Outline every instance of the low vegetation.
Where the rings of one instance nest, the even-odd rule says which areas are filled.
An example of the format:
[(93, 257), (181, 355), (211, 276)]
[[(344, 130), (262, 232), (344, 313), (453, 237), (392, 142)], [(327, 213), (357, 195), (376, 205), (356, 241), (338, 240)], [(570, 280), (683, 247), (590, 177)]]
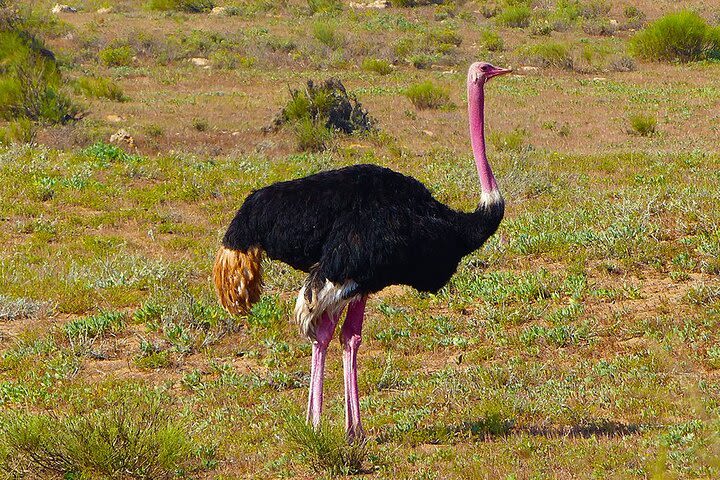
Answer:
[(75, 81), (74, 86), (76, 93), (83, 95), (90, 98), (102, 98), (118, 102), (123, 102), (128, 101), (121, 88), (117, 83), (110, 79), (101, 77), (81, 77)]
[(666, 15), (646, 27), (632, 38), (631, 47), (638, 56), (645, 59), (659, 61), (675, 61), (688, 62), (711, 58), (720, 58), (720, 27), (709, 26), (706, 21), (696, 13), (687, 10)]
[(349, 94), (339, 79), (331, 78), (319, 84), (309, 80), (305, 89), (291, 90), (291, 99), (274, 120), (271, 126), (266, 127), (266, 131), (276, 130), (287, 124), (295, 130), (299, 150), (322, 151), (328, 147), (328, 143), (335, 133), (350, 134), (368, 133), (375, 128), (375, 121), (351, 93)]
[(387, 75), (392, 73), (393, 69), (392, 65), (388, 62), (384, 60), (372, 58), (367, 58), (363, 60), (362, 65), (363, 70), (375, 73), (382, 75)]
[(111, 46), (104, 49), (99, 52), (99, 58), (101, 62), (107, 66), (116, 67), (122, 67), (131, 65), (133, 60), (134, 53), (130, 46), (126, 45), (122, 45), (118, 46)]
[(648, 136), (652, 135), (656, 132), (657, 120), (655, 116), (646, 114), (633, 114), (629, 119), (630, 125), (633, 133), (642, 136)]
[(496, 20), (500, 25), (509, 27), (520, 28), (528, 27), (530, 24), (532, 14), (532, 10), (528, 5), (521, 3), (517, 4), (509, 5), (502, 10), (496, 17)]
[(69, 412), (49, 414), (43, 413), (5, 414), (0, 429), (3, 435), (2, 447), (7, 449), (10, 471), (19, 474), (23, 472), (37, 476), (61, 476), (65, 478), (114, 478), (120, 472), (130, 478), (173, 478), (181, 470), (190, 471), (201, 462), (199, 451), (192, 438), (190, 425), (169, 415), (166, 404), (160, 398), (128, 397), (116, 398), (117, 402), (100, 401), (93, 408), (79, 405)]
[(528, 64), (540, 67), (553, 67), (565, 69), (572, 69), (574, 63), (569, 48), (566, 44), (558, 42), (545, 42), (527, 46), (523, 49), (521, 55)]
[(348, 444), (344, 431), (340, 428), (334, 428), (324, 424), (317, 431), (307, 424), (304, 418), (298, 415), (286, 414), (283, 418), (287, 439), (294, 449), (299, 452), (304, 461), (316, 472), (320, 474), (327, 473), (333, 476), (340, 475), (350, 475), (363, 473), (363, 463), (367, 456), (367, 448), (363, 441)]
[(409, 86), (404, 93), (405, 95), (417, 109), (436, 109), (450, 106), (451, 104), (449, 95), (446, 90), (429, 81), (419, 83)]
[(0, 118), (7, 120), (25, 119), (53, 123), (65, 123), (74, 119), (79, 110), (62, 91), (62, 77), (53, 54), (45, 48), (41, 42), (27, 32), (22, 30), (22, 25), (13, 24), (0, 31)]
[(172, 11), (172, 10), (189, 13), (203, 13), (212, 10), (215, 5), (214, 0), (149, 0), (146, 5), (148, 9), (160, 11)]

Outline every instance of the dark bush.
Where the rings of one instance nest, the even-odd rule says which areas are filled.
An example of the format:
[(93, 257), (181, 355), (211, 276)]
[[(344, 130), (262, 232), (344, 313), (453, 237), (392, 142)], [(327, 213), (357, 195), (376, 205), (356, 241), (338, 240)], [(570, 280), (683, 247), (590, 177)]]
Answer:
[(309, 79), (305, 89), (290, 90), (291, 99), (276, 117), (271, 125), (262, 129), (266, 132), (277, 130), (287, 124), (292, 125), (298, 137), (299, 145), (302, 150), (323, 150), (331, 133), (336, 132), (347, 134), (367, 132), (374, 129), (376, 122), (361, 105), (354, 96), (348, 93), (339, 79), (331, 78), (318, 85)]

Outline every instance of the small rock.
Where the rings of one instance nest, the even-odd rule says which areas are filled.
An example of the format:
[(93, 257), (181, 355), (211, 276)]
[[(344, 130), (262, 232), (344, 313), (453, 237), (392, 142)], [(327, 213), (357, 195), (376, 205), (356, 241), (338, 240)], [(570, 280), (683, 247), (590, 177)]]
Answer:
[(198, 57), (194, 57), (189, 60), (191, 63), (197, 66), (201, 66), (204, 67), (209, 65), (209, 60), (206, 58)]
[(524, 66), (520, 67), (519, 71), (525, 73), (537, 73), (539, 70), (539, 68), (534, 66)]
[(123, 117), (116, 115), (110, 114), (105, 117), (107, 121), (114, 123), (118, 123), (123, 121), (124, 119)]
[(119, 129), (115, 134), (111, 135), (110, 140), (111, 143), (126, 143), (130, 148), (135, 146), (134, 142), (134, 138), (124, 129)]
[(385, 0), (376, 0), (369, 3), (351, 2), (349, 4), (350, 7), (356, 9), (386, 9), (389, 5), (389, 1)]
[(423, 130), (423, 133), (428, 136), (431, 137), (433, 137), (435, 134), (431, 131), (427, 130)]
[(620, 24), (619, 23), (617, 20), (613, 19), (612, 18), (609, 22), (610, 25), (616, 27)]
[(222, 6), (216, 6), (210, 11), (210, 15), (222, 16), (227, 14), (227, 8)]
[(112, 7), (105, 7), (107, 8), (102, 8), (98, 9), (96, 13), (99, 14), (107, 14), (112, 13), (113, 10)]
[(593, 80), (591, 81), (596, 82), (601, 82), (606, 81), (606, 78), (604, 77), (595, 77), (591, 79)]
[(68, 5), (60, 4), (55, 4), (51, 11), (53, 14), (66, 13), (77, 13), (77, 9)]

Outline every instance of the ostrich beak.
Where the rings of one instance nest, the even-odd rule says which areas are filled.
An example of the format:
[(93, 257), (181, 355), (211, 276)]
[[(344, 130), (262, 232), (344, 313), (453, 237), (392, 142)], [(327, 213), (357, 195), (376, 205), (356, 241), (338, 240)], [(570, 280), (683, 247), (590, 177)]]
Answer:
[(507, 74), (512, 72), (513, 70), (510, 68), (506, 69), (502, 68), (498, 68), (496, 67), (493, 71), (489, 73), (488, 78), (492, 78), (498, 76)]

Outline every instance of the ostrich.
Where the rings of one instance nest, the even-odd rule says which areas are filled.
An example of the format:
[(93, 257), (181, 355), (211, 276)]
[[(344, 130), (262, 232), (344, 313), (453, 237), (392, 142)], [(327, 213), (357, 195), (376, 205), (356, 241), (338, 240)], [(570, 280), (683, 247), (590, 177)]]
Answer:
[(362, 438), (357, 377), (357, 357), (367, 296), (390, 285), (403, 284), (424, 292), (436, 292), (449, 281), (462, 257), (479, 248), (497, 229), (504, 215), (504, 203), (486, 156), (484, 133), (484, 85), (489, 79), (512, 71), (478, 61), (470, 66), (467, 79), (470, 137), (481, 188), (479, 207), (472, 213), (456, 211), (434, 199), (426, 187), (415, 179), (376, 165), (357, 165), (320, 173), (296, 180), (279, 182), (258, 190), (249, 195), (228, 227), (217, 255), (213, 271), (214, 283), (221, 305), (232, 314), (245, 314), (259, 298), (262, 285), (261, 259), (264, 251), (269, 258), (280, 260), (308, 274), (297, 298), (294, 315), (302, 334), (313, 343), (307, 421), (318, 428), (323, 404), (323, 381), (326, 352), (342, 312), (347, 306), (347, 313), (339, 335), (343, 349), (346, 431), (349, 440)]

